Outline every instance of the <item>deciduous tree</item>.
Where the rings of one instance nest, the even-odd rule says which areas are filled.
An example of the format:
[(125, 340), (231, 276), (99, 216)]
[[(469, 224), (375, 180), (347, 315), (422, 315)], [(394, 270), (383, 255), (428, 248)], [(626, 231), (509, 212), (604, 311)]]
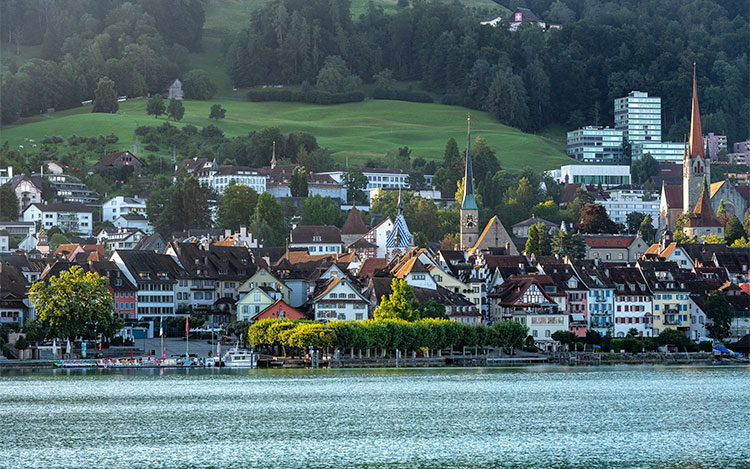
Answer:
[(155, 94), (147, 101), (147, 115), (154, 115), (155, 118), (165, 113), (165, 106), (163, 98), (160, 94)]
[(409, 321), (414, 321), (419, 319), (419, 314), (416, 308), (416, 300), (413, 287), (409, 285), (404, 280), (393, 278), (391, 285), (391, 293), (387, 298), (384, 294), (380, 303), (374, 313), (375, 320), (386, 319), (399, 319)]
[(221, 199), (217, 212), (217, 224), (219, 228), (237, 230), (242, 226), (249, 226), (253, 214), (258, 200), (258, 195), (254, 189), (248, 186), (235, 184), (226, 188)]
[(720, 292), (716, 291), (712, 291), (709, 295), (706, 305), (706, 316), (709, 321), (706, 328), (710, 337), (719, 341), (723, 341), (729, 337), (731, 328), (732, 316), (731, 306), (725, 296)]
[(113, 298), (107, 288), (110, 280), (92, 272), (84, 272), (80, 266), (73, 266), (69, 270), (61, 272), (58, 276), (50, 278), (49, 283), (41, 281), (31, 286), (29, 297), (37, 312), (37, 319), (48, 332), (48, 338), (57, 338), (73, 340), (80, 338), (87, 340), (102, 338), (108, 339), (114, 336), (123, 326), (123, 321), (113, 314), (114, 309)]
[(18, 219), (19, 215), (19, 200), (14, 190), (9, 185), (2, 185), (0, 188), (0, 221), (13, 221)]
[(119, 107), (114, 82), (105, 76), (99, 79), (95, 93), (95, 97), (93, 107), (93, 112), (104, 113), (116, 113)]
[(214, 120), (218, 122), (219, 119), (224, 119), (226, 114), (226, 109), (222, 108), (221, 104), (213, 104), (210, 110), (210, 113), (209, 118)]
[(169, 102), (167, 110), (168, 117), (173, 119), (174, 121), (178, 121), (182, 119), (184, 115), (185, 110), (182, 101), (172, 98)]

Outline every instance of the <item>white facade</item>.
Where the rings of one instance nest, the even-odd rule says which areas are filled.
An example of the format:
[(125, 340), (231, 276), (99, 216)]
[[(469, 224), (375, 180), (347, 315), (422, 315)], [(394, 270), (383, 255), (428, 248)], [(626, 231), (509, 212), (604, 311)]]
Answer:
[(627, 215), (633, 212), (639, 212), (650, 216), (652, 221), (653, 228), (658, 228), (660, 213), (660, 200), (643, 201), (643, 191), (636, 189), (621, 189), (613, 191), (607, 193), (611, 196), (608, 200), (596, 200), (596, 203), (601, 204), (606, 210), (611, 219), (616, 223), (626, 224)]
[(143, 231), (136, 229), (128, 230), (120, 228), (110, 229), (103, 229), (98, 233), (97, 238), (98, 243), (106, 246), (110, 250), (133, 250), (135, 247), (146, 235)]
[(655, 142), (661, 142), (662, 135), (661, 124), (661, 97), (649, 97), (647, 92), (631, 91), (626, 97), (615, 99), (614, 104), (614, 110), (615, 128), (622, 131), (624, 136), (632, 143)]
[(102, 206), (102, 217), (103, 221), (115, 222), (121, 215), (132, 214), (140, 214), (146, 217), (146, 200), (128, 197), (118, 196), (106, 201)]
[(320, 296), (314, 300), (315, 320), (327, 322), (334, 320), (345, 321), (354, 320), (359, 321), (368, 319), (368, 301), (346, 280), (342, 278), (332, 281), (337, 283), (331, 287)]
[(266, 184), (267, 180), (265, 176), (252, 169), (246, 168), (232, 168), (231, 170), (214, 172), (213, 171), (206, 176), (200, 176), (198, 179), (201, 184), (209, 187), (221, 195), (232, 182), (236, 185), (244, 185), (253, 188), (259, 194), (266, 192)]
[(9, 246), (9, 234), (0, 232), (0, 252), (8, 252), (10, 251)]
[(312, 255), (328, 254), (333, 253), (341, 253), (343, 250), (343, 243), (332, 243), (316, 242), (314, 241), (309, 243), (290, 243), (289, 246), (291, 248), (303, 248), (307, 249), (308, 253)]
[(113, 223), (115, 227), (122, 228), (134, 228), (142, 231), (145, 233), (150, 233), (154, 230), (151, 225), (147, 219), (141, 216), (134, 217), (130, 216), (119, 216)]
[(620, 338), (624, 338), (630, 329), (636, 329), (642, 337), (651, 337), (653, 332), (652, 311), (652, 297), (649, 295), (623, 295), (617, 294), (615, 298), (614, 327), (614, 333), (613, 337)]
[[(43, 227), (47, 230), (55, 226), (59, 227), (64, 231), (71, 231), (80, 233), (86, 236), (91, 236), (92, 232), (92, 211), (82, 212), (73, 210), (69, 211), (63, 208), (59, 210), (54, 210), (44, 205), (36, 204), (30, 206), (23, 212), (24, 221), (31, 222), (41, 221)], [(66, 204), (55, 204), (63, 206)]]
[[(365, 192), (369, 197), (371, 189), (388, 188), (396, 188), (408, 189), (408, 174), (400, 170), (392, 170), (376, 168), (364, 168), (360, 170), (368, 180), (368, 184)], [(343, 176), (347, 170), (337, 170), (335, 171), (323, 172), (318, 174), (323, 174), (330, 175), (336, 182), (343, 183)], [(424, 175), (426, 187), (432, 186), (433, 175)]]
[(558, 170), (548, 171), (548, 174), (561, 184), (572, 183), (579, 183), (595, 185), (601, 184), (603, 188), (625, 185), (631, 184), (630, 166), (626, 165), (565, 165)]
[(544, 347), (553, 342), (552, 335), (558, 331), (569, 331), (569, 315), (565, 313), (521, 313), (519, 314), (513, 314), (513, 319), (525, 324), (529, 329), (529, 335), (531, 335), (536, 343)]
[(587, 126), (567, 133), (567, 153), (570, 157), (582, 162), (600, 164), (617, 164), (621, 162), (623, 158), (623, 131), (606, 127), (591, 126)]
[(691, 297), (689, 306), (690, 314), (690, 339), (696, 341), (707, 336), (706, 325), (707, 319), (706, 314), (695, 302)]
[(648, 152), (656, 161), (677, 162), (681, 163), (683, 158), (685, 148), (683, 143), (667, 142), (660, 142), (652, 142), (634, 143), (632, 146), (632, 157), (634, 161), (640, 159)]

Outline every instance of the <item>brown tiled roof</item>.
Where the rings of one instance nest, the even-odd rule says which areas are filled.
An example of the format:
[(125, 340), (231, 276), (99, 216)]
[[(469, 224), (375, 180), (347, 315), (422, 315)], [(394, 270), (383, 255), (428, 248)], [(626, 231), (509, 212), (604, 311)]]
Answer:
[(683, 189), (681, 185), (668, 185), (664, 184), (664, 193), (666, 197), (666, 201), (669, 208), (675, 209), (683, 207)]
[[(303, 244), (316, 243), (324, 243), (328, 244), (337, 243), (341, 243), (341, 232), (336, 226), (320, 225), (300, 225), (291, 231), (290, 238), (290, 243), (299, 243)], [(314, 237), (318, 236), (320, 237), (320, 241), (314, 241)]]
[(563, 185), (561, 191), (559, 199), (559, 203), (567, 203), (571, 202), (575, 200), (577, 188), (578, 189), (584, 186), (582, 183), (571, 183)]
[(401, 266), (397, 271), (393, 273), (394, 277), (402, 279), (410, 273), (414, 272), (423, 273), (427, 273), (428, 271), (426, 267), (417, 257), (413, 257)]
[(346, 235), (358, 234), (361, 235), (365, 234), (369, 231), (362, 220), (358, 210), (354, 206), (349, 213), (345, 222), (341, 230), (341, 234)]
[(387, 264), (387, 258), (367, 258), (363, 263), (360, 268), (358, 273), (360, 281), (364, 281), (368, 278), (373, 277), (374, 271), (385, 268)]
[(627, 248), (637, 237), (633, 235), (607, 236), (583, 235), (583, 239), (589, 247), (596, 248)]

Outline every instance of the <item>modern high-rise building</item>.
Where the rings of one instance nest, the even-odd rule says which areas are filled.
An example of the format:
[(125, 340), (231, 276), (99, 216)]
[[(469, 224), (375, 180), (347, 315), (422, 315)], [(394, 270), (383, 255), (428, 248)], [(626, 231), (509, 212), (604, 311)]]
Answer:
[(661, 97), (649, 97), (647, 92), (631, 91), (626, 97), (615, 99), (614, 104), (614, 117), (615, 129), (621, 130), (625, 138), (632, 143), (661, 142), (662, 135), (661, 112)]
[(624, 160), (622, 144), (623, 140), (623, 132), (609, 127), (587, 126), (567, 133), (567, 155), (581, 162), (599, 164), (613, 165), (630, 163)]

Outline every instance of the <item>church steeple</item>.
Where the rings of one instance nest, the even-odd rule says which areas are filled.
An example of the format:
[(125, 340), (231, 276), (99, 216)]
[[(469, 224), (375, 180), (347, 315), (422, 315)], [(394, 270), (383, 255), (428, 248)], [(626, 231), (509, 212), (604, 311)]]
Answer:
[(271, 169), (273, 169), (275, 168), (277, 163), (275, 151), (275, 141), (273, 141), (272, 158), (270, 164)]
[(471, 154), (470, 114), (467, 118), (467, 148), (463, 198), (460, 211), (460, 231), (461, 249), (464, 250), (474, 247), (479, 234), (479, 229), (478, 225), (479, 219), (479, 214), (474, 192), (472, 163)]
[(705, 159), (706, 155), (705, 153), (703, 137), (700, 119), (699, 107), (697, 93), (696, 66), (694, 62), (693, 85), (691, 120), (689, 142), (689, 152), (690, 158), (694, 158), (699, 155)]
[(464, 183), (464, 191), (461, 209), (464, 210), (476, 210), (477, 206), (474, 193), (473, 178), (473, 173), (471, 155), (470, 114), (467, 118), (467, 148)]

